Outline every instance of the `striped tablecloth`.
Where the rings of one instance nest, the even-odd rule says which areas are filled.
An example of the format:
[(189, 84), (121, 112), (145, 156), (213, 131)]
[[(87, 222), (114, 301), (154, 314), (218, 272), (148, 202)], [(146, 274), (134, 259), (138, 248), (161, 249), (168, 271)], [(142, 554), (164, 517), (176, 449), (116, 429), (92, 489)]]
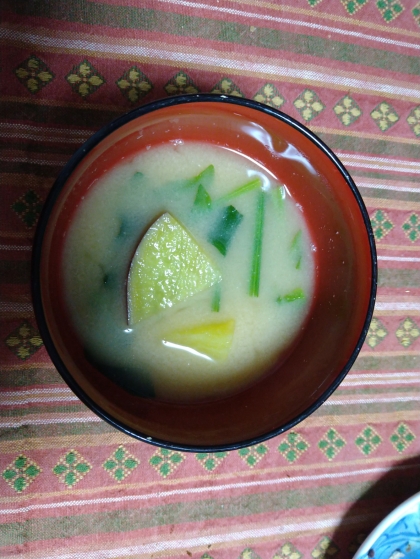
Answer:
[[(0, 257), (1, 318), (0, 357), (0, 556), (36, 559), (100, 559), (188, 557), (196, 559), (293, 559), (350, 558), (368, 532), (394, 507), (420, 488), (420, 2), (411, 0), (1, 0), (0, 131), (1, 152)], [(255, 99), (284, 111), (316, 132), (337, 154), (352, 173), (367, 206), (376, 237), (379, 262), (379, 292), (372, 325), (357, 362), (339, 389), (314, 415), (285, 434), (254, 447), (228, 453), (201, 454), (166, 451), (131, 439), (97, 418), (67, 389), (44, 349), (33, 314), (30, 293), (31, 244), (39, 212), (57, 174), (75, 149), (102, 125), (137, 105), (175, 93), (218, 92)]]

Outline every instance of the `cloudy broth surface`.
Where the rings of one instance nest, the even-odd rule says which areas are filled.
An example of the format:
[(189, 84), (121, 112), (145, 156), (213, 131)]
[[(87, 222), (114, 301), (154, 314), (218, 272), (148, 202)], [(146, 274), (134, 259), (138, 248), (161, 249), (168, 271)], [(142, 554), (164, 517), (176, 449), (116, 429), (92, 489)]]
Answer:
[[(268, 371), (299, 335), (309, 311), (314, 289), (314, 248), (301, 209), (288, 194), (287, 185), (280, 185), (270, 173), (246, 157), (223, 148), (200, 143), (178, 143), (151, 148), (105, 174), (84, 198), (69, 229), (63, 257), (64, 286), (67, 307), (88, 359), (108, 376), (131, 392), (164, 400), (184, 402), (226, 396), (244, 388)], [(188, 259), (193, 259), (192, 271), (187, 271), (183, 296), (181, 287), (170, 283)], [(187, 256), (176, 247), (176, 235), (185, 242)], [(166, 269), (161, 262), (169, 262)]]

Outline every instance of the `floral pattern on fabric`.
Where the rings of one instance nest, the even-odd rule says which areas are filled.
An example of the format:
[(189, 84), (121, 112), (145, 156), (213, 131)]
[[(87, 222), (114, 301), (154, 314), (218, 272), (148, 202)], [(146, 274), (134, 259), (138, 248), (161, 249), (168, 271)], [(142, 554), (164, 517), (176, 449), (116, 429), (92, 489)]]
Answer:
[(122, 94), (132, 103), (136, 103), (143, 99), (152, 89), (153, 85), (144, 73), (136, 66), (133, 66), (128, 70), (117, 80), (116, 84), (121, 91)]
[(73, 91), (83, 98), (86, 98), (103, 86), (105, 82), (104, 78), (88, 60), (85, 60), (77, 65), (73, 66), (72, 70), (67, 74), (66, 79)]
[(16, 76), (19, 80), (32, 94), (36, 94), (54, 80), (54, 74), (43, 60), (34, 55), (32, 55), (23, 62), (16, 68), (15, 73)]
[(39, 334), (38, 330), (29, 323), (25, 321), (8, 335), (5, 341), (6, 345), (20, 360), (25, 361), (34, 355), (43, 346), (43, 342)]
[(321, 113), (325, 108), (325, 106), (322, 102), (317, 94), (311, 90), (307, 89), (301, 93), (294, 102), (294, 105), (299, 112), (304, 121), (309, 122)]

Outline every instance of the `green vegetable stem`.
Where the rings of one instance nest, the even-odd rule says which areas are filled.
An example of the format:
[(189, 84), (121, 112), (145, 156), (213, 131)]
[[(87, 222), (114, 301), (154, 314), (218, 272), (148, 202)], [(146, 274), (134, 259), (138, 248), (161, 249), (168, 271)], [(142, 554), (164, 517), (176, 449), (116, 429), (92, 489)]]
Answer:
[(294, 261), (295, 267), (296, 269), (300, 269), (301, 265), (303, 251), (302, 248), (302, 230), (299, 230), (295, 235), (292, 240), (290, 247)]
[(219, 312), (220, 310), (221, 293), (220, 284), (216, 284), (212, 300), (211, 306), (211, 310), (214, 312)]
[(214, 177), (215, 169), (213, 165), (209, 165), (200, 173), (191, 179), (187, 181), (186, 187), (194, 187), (200, 185), (202, 185), (205, 189), (209, 187), (213, 181)]
[(275, 208), (276, 206), (277, 210), (281, 211), (283, 210), (286, 197), (286, 190), (284, 186), (280, 185), (279, 186), (275, 188), (272, 190), (272, 194), (274, 202)]
[(215, 227), (208, 238), (209, 242), (215, 246), (223, 256), (225, 256), (231, 241), (237, 229), (243, 218), (243, 216), (233, 205), (225, 207)]
[(276, 300), (279, 304), (284, 302), (288, 303), (293, 302), (299, 300), (305, 299), (305, 296), (303, 291), (301, 288), (297, 288), (295, 289), (289, 293), (283, 296), (279, 296)]
[(209, 165), (205, 169), (195, 176), (190, 178), (172, 181), (168, 184), (169, 187), (182, 189), (184, 188), (191, 189), (199, 186), (200, 184), (204, 189), (208, 189), (212, 182), (213, 182), (215, 170), (213, 165)]
[(251, 271), (249, 295), (253, 297), (258, 297), (259, 292), (261, 265), (263, 233), (264, 223), (264, 217), (265, 195), (263, 191), (261, 191), (258, 196), (256, 213), (255, 228), (253, 251), (251, 267)]
[(222, 203), (227, 202), (235, 198), (249, 192), (262, 187), (262, 182), (260, 178), (256, 177), (246, 183), (223, 196), (216, 200), (217, 203)]

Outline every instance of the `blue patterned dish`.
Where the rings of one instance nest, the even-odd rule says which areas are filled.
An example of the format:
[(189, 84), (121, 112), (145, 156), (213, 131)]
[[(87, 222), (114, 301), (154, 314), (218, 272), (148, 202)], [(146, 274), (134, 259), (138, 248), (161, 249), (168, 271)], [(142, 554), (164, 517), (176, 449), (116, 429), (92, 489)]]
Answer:
[(420, 559), (420, 494), (419, 492), (399, 506), (386, 517), (373, 531), (367, 538), (359, 549), (354, 558), (355, 559)]

